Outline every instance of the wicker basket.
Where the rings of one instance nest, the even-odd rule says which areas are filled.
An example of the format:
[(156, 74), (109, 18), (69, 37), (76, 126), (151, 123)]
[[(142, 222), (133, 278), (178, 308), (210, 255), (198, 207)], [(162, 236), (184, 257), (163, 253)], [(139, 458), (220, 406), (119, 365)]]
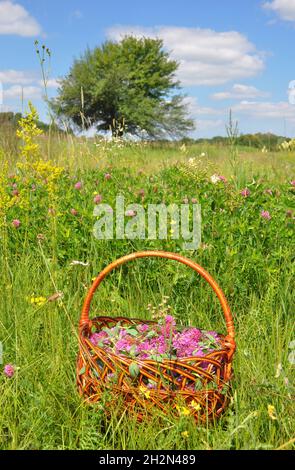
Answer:
[[(79, 352), (77, 364), (77, 383), (80, 394), (90, 402), (98, 402), (104, 392), (109, 391), (110, 401), (117, 402), (121, 397), (125, 407), (136, 412), (139, 418), (151, 408), (157, 407), (164, 412), (168, 409), (177, 413), (181, 410), (189, 411), (200, 421), (217, 418), (225, 408), (228, 401), (230, 380), (232, 376), (232, 361), (235, 350), (234, 329), (232, 317), (229, 306), (222, 291), (212, 277), (198, 264), (177, 254), (160, 251), (146, 251), (131, 254), (123, 257), (110, 264), (98, 275), (90, 289), (83, 306), (80, 322), (79, 337)], [(129, 364), (135, 360), (108, 353), (103, 349), (92, 344), (89, 338), (93, 325), (98, 332), (103, 327), (114, 327), (119, 320), (122, 325), (142, 323), (142, 320), (119, 317), (114, 318), (103, 316), (89, 320), (89, 313), (91, 301), (96, 290), (102, 281), (111, 271), (129, 261), (146, 257), (158, 257), (177, 261), (188, 266), (201, 275), (210, 285), (217, 296), (222, 307), (226, 323), (227, 331), (227, 336), (221, 335), (222, 341), (222, 348), (202, 357), (188, 357), (175, 360), (166, 359), (161, 362), (146, 359), (136, 360), (140, 370), (139, 374), (135, 381), (130, 375)], [(154, 381), (158, 386), (146, 392), (145, 385), (148, 379)], [(106, 377), (116, 372), (118, 378), (115, 384), (110, 384)], [(179, 406), (181, 402), (185, 407)], [(144, 323), (155, 323), (146, 321)]]

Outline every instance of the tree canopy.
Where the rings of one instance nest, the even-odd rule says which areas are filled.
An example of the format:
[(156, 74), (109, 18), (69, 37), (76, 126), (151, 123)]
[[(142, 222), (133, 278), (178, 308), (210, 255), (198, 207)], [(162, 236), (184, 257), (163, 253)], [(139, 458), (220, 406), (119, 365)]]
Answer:
[(174, 76), (179, 64), (170, 59), (169, 55), (163, 48), (163, 43), (161, 39), (142, 38), (138, 39), (132, 36), (127, 36), (119, 42), (106, 41), (103, 45), (92, 50), (87, 50), (79, 59), (75, 60), (68, 74), (61, 80), (57, 98), (52, 101), (52, 107), (58, 117), (70, 121), (79, 129), (86, 129), (94, 125), (99, 130), (105, 131), (112, 130), (113, 134), (127, 132), (139, 136), (145, 135), (151, 138), (169, 137), (183, 137), (186, 133), (194, 128), (193, 122), (188, 116), (186, 106), (182, 95), (178, 93), (180, 89), (179, 83)]

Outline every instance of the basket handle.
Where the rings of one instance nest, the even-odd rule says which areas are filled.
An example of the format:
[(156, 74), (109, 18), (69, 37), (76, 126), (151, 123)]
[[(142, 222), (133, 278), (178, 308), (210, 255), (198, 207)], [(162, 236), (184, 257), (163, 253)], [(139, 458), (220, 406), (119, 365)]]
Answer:
[(103, 269), (94, 281), (86, 297), (82, 310), (80, 321), (80, 328), (84, 327), (90, 323), (89, 314), (91, 301), (96, 290), (105, 277), (113, 270), (129, 261), (139, 258), (152, 257), (156, 257), (169, 259), (177, 261), (190, 267), (204, 278), (211, 286), (218, 298), (224, 313), (227, 331), (227, 335), (225, 339), (234, 352), (235, 346), (234, 338), (235, 334), (232, 315), (227, 301), (223, 292), (211, 275), (198, 264), (180, 255), (173, 253), (162, 251), (143, 251), (141, 252), (136, 252), (122, 257), (113, 262)]

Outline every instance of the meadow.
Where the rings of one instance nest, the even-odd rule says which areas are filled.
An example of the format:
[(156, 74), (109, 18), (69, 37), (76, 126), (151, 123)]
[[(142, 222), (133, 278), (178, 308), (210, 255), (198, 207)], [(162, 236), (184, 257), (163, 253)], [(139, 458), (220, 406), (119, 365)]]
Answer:
[[(0, 336), (3, 364), (0, 371), (0, 449), (205, 449), (290, 449), (294, 448), (294, 250), (294, 191), (295, 167), (294, 152), (280, 151), (263, 153), (256, 149), (205, 144), (113, 142), (75, 137), (70, 135), (34, 136), (31, 129), (28, 140), (8, 136), (0, 138), (0, 201), (1, 259)], [(237, 345), (230, 405), (218, 422), (200, 426), (189, 416), (161, 416), (156, 412), (139, 423), (133, 417), (114, 408), (107, 416), (103, 401), (93, 406), (86, 405), (76, 391), (75, 364), (78, 348), (77, 330), (82, 303), (93, 278), (110, 262), (131, 251), (157, 249), (181, 253), (203, 266), (221, 285), (233, 311)], [(148, 303), (158, 304), (168, 295), (173, 314), (180, 323), (225, 332), (225, 326), (220, 307), (208, 285), (185, 267), (172, 262), (150, 259), (133, 262), (115, 272), (105, 280), (95, 298), (92, 314), (120, 315), (149, 318)], [(117, 194), (123, 194), (127, 203), (189, 203), (196, 199), (202, 206), (202, 243), (196, 251), (183, 251), (182, 240), (174, 240), (171, 236), (166, 240), (95, 240), (92, 231), (94, 223), (93, 208), (101, 201), (113, 205)], [(4, 364), (12, 364), (16, 370), (12, 378), (6, 377), (3, 371)], [(221, 175), (217, 182), (212, 175)]]

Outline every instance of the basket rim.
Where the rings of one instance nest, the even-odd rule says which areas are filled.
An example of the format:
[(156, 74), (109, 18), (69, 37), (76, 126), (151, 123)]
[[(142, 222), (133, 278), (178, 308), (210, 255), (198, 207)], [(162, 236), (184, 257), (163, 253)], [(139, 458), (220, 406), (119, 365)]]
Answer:
[[(103, 316), (96, 316), (88, 324), (84, 324), (80, 329), (79, 334), (79, 342), (82, 342), (87, 345), (87, 352), (89, 352), (90, 347), (95, 351), (99, 352), (104, 355), (129, 365), (132, 363), (151, 365), (162, 365), (185, 364), (189, 361), (202, 360), (202, 361), (214, 359), (215, 355), (223, 353), (225, 355), (232, 355), (233, 351), (233, 346), (231, 342), (227, 342), (227, 337), (223, 334), (217, 333), (222, 339), (221, 347), (203, 356), (187, 356), (175, 359), (171, 359), (165, 358), (160, 361), (149, 359), (139, 359), (135, 357), (133, 358), (126, 356), (122, 356), (108, 351), (90, 342), (89, 335), (92, 324), (100, 319), (109, 320), (115, 323), (124, 320), (141, 322), (142, 323), (147, 323), (156, 324), (156, 322), (152, 320), (145, 320), (136, 318)], [(215, 360), (219, 364), (221, 363), (217, 360)]]

